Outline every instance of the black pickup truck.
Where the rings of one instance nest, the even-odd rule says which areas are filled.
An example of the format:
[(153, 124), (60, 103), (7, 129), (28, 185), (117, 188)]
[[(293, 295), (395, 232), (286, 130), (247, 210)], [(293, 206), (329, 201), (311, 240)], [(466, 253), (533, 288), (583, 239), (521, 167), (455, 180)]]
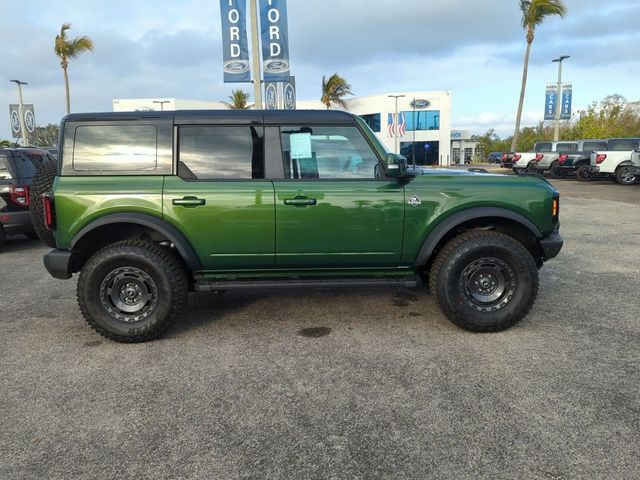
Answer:
[(591, 181), (593, 177), (590, 165), (591, 154), (593, 151), (606, 150), (607, 146), (607, 140), (582, 140), (578, 141), (578, 152), (560, 152), (558, 163), (551, 167), (550, 173), (553, 178), (564, 178), (570, 175), (575, 175), (581, 181)]

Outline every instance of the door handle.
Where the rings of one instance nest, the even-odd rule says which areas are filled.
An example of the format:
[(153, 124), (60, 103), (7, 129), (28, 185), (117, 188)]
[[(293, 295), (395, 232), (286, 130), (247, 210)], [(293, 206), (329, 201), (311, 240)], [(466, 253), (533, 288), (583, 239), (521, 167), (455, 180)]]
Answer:
[(287, 199), (284, 200), (284, 205), (291, 206), (301, 207), (306, 206), (313, 206), (317, 205), (317, 201), (315, 198), (301, 197), (295, 197), (297, 198)]
[(181, 199), (173, 199), (171, 203), (175, 206), (192, 207), (204, 206), (206, 204), (206, 200), (195, 197), (185, 197)]

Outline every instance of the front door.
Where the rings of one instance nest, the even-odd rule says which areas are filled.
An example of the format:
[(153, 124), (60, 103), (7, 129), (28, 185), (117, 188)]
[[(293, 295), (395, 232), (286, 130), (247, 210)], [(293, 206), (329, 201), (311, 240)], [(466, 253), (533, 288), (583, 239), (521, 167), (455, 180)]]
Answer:
[(197, 125), (179, 127), (178, 132), (178, 176), (166, 176), (163, 193), (163, 209), (165, 219), (184, 234), (195, 250), (205, 270), (252, 270), (273, 268), (275, 263), (274, 190), (272, 182), (264, 180), (263, 128), (250, 126), (213, 126)]
[(404, 189), (397, 180), (379, 178), (379, 159), (356, 126), (281, 126), (281, 134), (285, 179), (275, 181), (276, 235), (276, 267), (281, 268), (307, 268), (318, 269), (347, 268), (384, 268), (397, 267), (401, 258), (404, 214)]

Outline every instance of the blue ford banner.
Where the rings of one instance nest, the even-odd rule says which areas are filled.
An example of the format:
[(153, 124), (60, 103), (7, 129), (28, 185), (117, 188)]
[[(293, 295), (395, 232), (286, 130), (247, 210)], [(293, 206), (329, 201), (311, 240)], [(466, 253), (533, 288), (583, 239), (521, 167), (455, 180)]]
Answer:
[(289, 80), (290, 72), (288, 37), (287, 6), (286, 0), (260, 0), (260, 11), (263, 65), (263, 74), (265, 82), (284, 82)]
[(283, 101), (285, 110), (296, 110), (296, 96), (295, 81), (295, 77), (291, 76), (289, 82), (283, 83)]
[(561, 115), (561, 119), (566, 120), (570, 120), (572, 115), (572, 84), (563, 84), (562, 89), (562, 98)]
[(548, 84), (546, 90), (545, 105), (545, 109), (544, 120), (555, 120), (557, 106), (558, 100), (557, 88), (557, 84)]
[(267, 110), (278, 110), (278, 91), (277, 84), (272, 82), (266, 82), (265, 85), (265, 104)]
[(246, 0), (220, 0), (220, 6), (222, 23), (223, 57), (224, 83), (251, 82), (251, 77), (246, 24)]

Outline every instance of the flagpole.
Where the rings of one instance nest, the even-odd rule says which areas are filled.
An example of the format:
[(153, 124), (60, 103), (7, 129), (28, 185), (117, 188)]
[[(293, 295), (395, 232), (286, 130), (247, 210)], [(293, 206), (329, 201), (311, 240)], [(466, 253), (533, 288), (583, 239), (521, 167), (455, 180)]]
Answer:
[(251, 27), (252, 35), (252, 50), (253, 72), (254, 96), (255, 100), (254, 109), (263, 109), (262, 95), (260, 53), (258, 19), (257, 5), (256, 4), (257, 0), (249, 0), (250, 6)]
[(399, 139), (398, 108), (398, 98), (402, 98), (406, 95), (388, 95), (388, 97), (395, 99), (395, 109), (394, 126), (395, 148), (395, 153), (399, 155)]

